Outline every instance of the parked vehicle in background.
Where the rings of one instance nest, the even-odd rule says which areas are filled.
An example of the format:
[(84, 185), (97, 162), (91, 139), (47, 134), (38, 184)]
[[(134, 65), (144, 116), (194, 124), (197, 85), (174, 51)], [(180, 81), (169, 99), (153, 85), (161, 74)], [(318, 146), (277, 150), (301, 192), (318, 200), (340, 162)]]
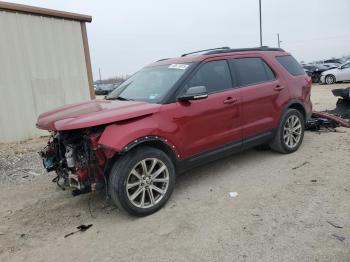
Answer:
[(303, 68), (303, 69), (307, 75), (311, 78), (312, 78), (312, 72), (305, 68)]
[(350, 62), (348, 62), (336, 68), (322, 72), (321, 76), (320, 77), (320, 83), (329, 84), (333, 84), (337, 82), (348, 81), (350, 81)]
[(95, 94), (98, 95), (106, 95), (113, 91), (115, 89), (115, 85), (113, 84), (96, 84), (94, 90), (95, 88)]
[(322, 72), (323, 72), (330, 69), (328, 67), (321, 65), (304, 65), (302, 66), (306, 72), (311, 78), (313, 83), (318, 83)]
[(85, 193), (107, 186), (109, 196), (119, 208), (137, 216), (144, 216), (156, 212), (167, 202), (174, 188), (176, 174), (197, 166), (255, 146), (263, 145), (283, 154), (294, 153), (303, 142), (305, 121), (312, 115), (312, 105), (310, 99), (311, 81), (297, 61), (283, 49), (263, 47), (259, 48), (233, 49), (225, 48), (205, 50), (199, 55), (185, 54), (178, 58), (160, 60), (144, 68), (129, 78), (103, 100), (95, 100), (65, 107), (50, 111), (39, 116), (37, 123), (38, 128), (51, 131), (52, 136), (47, 146), (41, 153), (47, 171), (56, 171), (57, 181), (75, 188), (75, 194)]
[(328, 68), (329, 69), (331, 69), (339, 67), (339, 64), (333, 63), (325, 63), (321, 64), (321, 65)]
[(344, 63), (345, 62), (341, 59), (327, 59), (329, 60), (324, 60), (323, 64), (324, 63), (331, 63), (340, 65)]

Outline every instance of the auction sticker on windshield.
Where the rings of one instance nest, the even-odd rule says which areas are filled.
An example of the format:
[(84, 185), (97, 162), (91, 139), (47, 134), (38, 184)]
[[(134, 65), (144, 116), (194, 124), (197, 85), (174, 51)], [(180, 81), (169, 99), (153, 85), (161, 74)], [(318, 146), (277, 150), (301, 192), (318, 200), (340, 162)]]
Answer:
[(171, 64), (168, 68), (179, 69), (184, 70), (190, 65), (184, 64)]

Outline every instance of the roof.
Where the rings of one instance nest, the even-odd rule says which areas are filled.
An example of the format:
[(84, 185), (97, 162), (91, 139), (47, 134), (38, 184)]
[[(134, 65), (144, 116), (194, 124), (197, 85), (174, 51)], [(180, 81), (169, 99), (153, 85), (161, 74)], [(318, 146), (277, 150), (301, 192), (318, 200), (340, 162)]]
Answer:
[(10, 11), (15, 12), (25, 13), (37, 15), (44, 16), (59, 18), (71, 20), (74, 20), (82, 22), (90, 22), (92, 21), (92, 17), (88, 15), (86, 15), (56, 10), (38, 7), (20, 4), (5, 2), (0, 1), (0, 10)]

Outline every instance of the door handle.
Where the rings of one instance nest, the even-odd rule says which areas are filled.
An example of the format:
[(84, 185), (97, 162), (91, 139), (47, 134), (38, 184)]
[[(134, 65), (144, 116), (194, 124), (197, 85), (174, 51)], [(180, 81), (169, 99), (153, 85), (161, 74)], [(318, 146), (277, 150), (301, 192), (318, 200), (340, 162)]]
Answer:
[(275, 85), (277, 86), (273, 89), (276, 91), (280, 91), (284, 89), (284, 87), (279, 85)]
[(228, 97), (227, 99), (222, 102), (225, 104), (232, 104), (238, 101), (237, 100), (236, 98)]

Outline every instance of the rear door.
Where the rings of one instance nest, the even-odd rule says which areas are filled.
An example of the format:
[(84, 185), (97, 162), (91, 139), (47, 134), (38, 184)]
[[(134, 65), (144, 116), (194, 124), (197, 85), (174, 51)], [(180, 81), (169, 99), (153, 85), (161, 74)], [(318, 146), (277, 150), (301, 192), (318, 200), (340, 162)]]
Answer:
[(242, 101), (241, 105), (242, 119), (243, 124), (242, 128), (243, 138), (247, 140), (261, 137), (263, 140), (265, 136), (270, 136), (276, 124), (275, 119), (280, 115), (281, 109), (281, 104), (288, 100), (289, 96), (286, 84), (282, 78), (278, 76), (277, 72), (273, 71), (271, 65), (262, 57), (258, 55), (250, 55), (252, 56), (238, 57), (230, 61), (233, 70), (238, 78), (239, 89), (241, 90)]

